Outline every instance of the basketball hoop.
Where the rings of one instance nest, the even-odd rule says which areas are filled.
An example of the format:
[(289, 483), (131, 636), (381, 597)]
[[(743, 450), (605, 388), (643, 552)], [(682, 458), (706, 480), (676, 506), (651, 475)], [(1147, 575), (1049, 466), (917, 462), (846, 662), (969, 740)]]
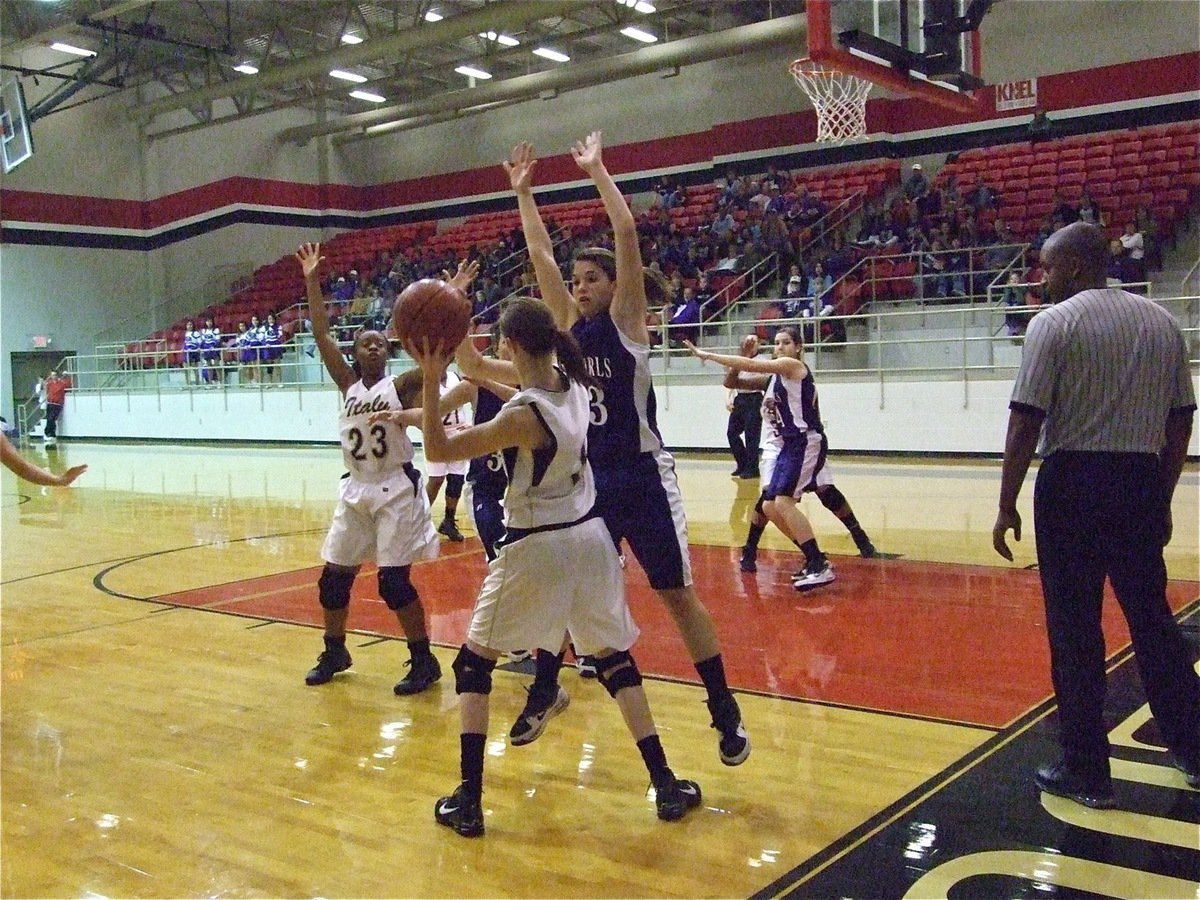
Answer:
[(874, 83), (861, 77), (824, 66), (808, 58), (792, 61), (788, 68), (797, 84), (808, 96), (816, 112), (818, 125), (817, 142), (842, 144), (866, 134), (866, 100)]

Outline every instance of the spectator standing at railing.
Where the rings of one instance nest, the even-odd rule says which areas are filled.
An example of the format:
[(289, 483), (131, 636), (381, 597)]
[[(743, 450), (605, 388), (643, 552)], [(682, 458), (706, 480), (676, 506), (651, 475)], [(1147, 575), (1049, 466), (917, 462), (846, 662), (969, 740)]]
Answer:
[(201, 342), (204, 365), (203, 380), (207, 385), (215, 387), (221, 380), (222, 365), (221, 361), (222, 345), (222, 337), (220, 329), (216, 327), (212, 318), (206, 318), (204, 327), (201, 332)]
[(238, 380), (240, 385), (245, 386), (252, 384), (256, 381), (256, 371), (258, 359), (257, 333), (247, 328), (246, 322), (239, 322), (237, 333), (234, 340), (238, 364)]
[(967, 283), (970, 260), (970, 252), (963, 248), (961, 238), (956, 236), (951, 239), (950, 250), (946, 258), (946, 272), (949, 278), (949, 293), (956, 297), (963, 297), (968, 294)]
[(185, 384), (190, 386), (199, 384), (201, 372), (200, 368), (202, 340), (201, 332), (195, 329), (193, 320), (187, 320), (182, 343)]
[(46, 401), (46, 421), (44, 433), (45, 445), (54, 446), (57, 441), (57, 423), (63, 411), (66, 393), (72, 386), (70, 378), (55, 371), (50, 372), (45, 381)]
[(267, 315), (267, 320), (261, 329), (260, 368), (262, 379), (265, 383), (281, 384), (281, 363), (283, 352), (283, 330), (276, 322), (275, 315), (272, 313)]

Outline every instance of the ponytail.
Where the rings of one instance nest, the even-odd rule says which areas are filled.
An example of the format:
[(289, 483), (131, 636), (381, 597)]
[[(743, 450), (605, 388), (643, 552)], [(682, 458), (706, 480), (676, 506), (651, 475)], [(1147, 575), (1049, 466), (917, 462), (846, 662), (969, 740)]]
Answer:
[(586, 386), (592, 385), (592, 379), (588, 371), (581, 349), (573, 335), (568, 332), (556, 330), (553, 342), (553, 346), (559, 365), (571, 380)]

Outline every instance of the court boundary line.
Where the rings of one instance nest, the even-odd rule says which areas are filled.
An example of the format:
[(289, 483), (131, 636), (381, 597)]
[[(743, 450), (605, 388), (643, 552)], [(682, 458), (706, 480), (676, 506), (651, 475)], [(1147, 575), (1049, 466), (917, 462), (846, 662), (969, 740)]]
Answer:
[[(959, 759), (838, 839), (827, 845), (803, 863), (750, 896), (750, 900), (772, 900), (789, 896), (825, 869), (865, 843), (921, 804), (941, 791), (985, 760), (1035, 727), (1058, 708), (1053, 695)], [(1129, 642), (1106, 660), (1105, 669), (1106, 679), (1116, 670), (1130, 663), (1136, 654)], [(1179, 624), (1200, 611), (1200, 597), (1191, 601), (1172, 617)]]

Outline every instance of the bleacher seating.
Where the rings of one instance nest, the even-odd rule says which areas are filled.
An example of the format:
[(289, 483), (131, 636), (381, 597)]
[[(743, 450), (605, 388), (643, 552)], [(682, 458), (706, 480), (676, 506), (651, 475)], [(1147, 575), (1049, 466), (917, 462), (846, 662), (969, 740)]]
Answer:
[(1149, 207), (1163, 234), (1171, 237), (1200, 197), (1200, 156), (1196, 155), (1200, 139), (1200, 121), (1075, 136), (1031, 144), (1027, 142), (964, 151), (940, 170), (934, 183), (941, 187), (952, 174), (964, 192), (981, 176), (1001, 197), (1001, 215), (1015, 234), (1026, 239), (1036, 233), (1044, 217), (1052, 211), (1054, 190), (1066, 201), (1076, 204), (1086, 188), (1106, 218), (1109, 238), (1117, 238), (1140, 204)]

